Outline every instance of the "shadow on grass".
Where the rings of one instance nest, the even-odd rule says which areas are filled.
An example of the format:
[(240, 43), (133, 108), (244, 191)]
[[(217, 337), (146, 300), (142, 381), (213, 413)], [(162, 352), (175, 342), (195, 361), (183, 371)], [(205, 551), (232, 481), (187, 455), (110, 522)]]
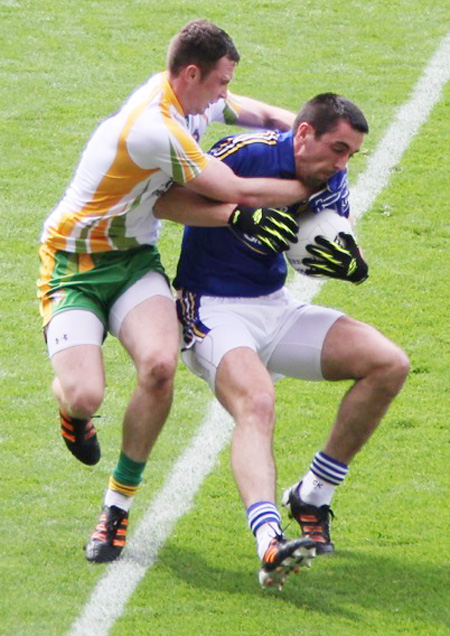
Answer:
[[(214, 565), (206, 560), (201, 551), (184, 550), (167, 544), (159, 558), (159, 567), (171, 570), (173, 576), (198, 589), (213, 592), (255, 596), (267, 595), (276, 600), (309, 612), (338, 617), (353, 621), (358, 619), (361, 611), (380, 612), (395, 616), (399, 622), (415, 619), (425, 623), (440, 624), (450, 632), (450, 608), (448, 602), (450, 587), (450, 568), (447, 564), (440, 566), (422, 563), (412, 564), (390, 555), (369, 555), (361, 552), (341, 551), (336, 556), (316, 558), (311, 569), (297, 576), (291, 575), (281, 593), (275, 590), (261, 590), (257, 581), (255, 567), (258, 561), (249, 558), (244, 560), (242, 569), (234, 570)], [(247, 568), (247, 562), (252, 569)]]

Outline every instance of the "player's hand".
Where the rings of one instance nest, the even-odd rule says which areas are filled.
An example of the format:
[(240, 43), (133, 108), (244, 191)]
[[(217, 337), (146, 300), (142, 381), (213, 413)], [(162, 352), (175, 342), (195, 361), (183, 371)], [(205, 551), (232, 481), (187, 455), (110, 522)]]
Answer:
[(254, 208), (243, 205), (238, 205), (231, 214), (228, 222), (230, 226), (247, 245), (259, 253), (268, 254), (275, 254), (287, 250), (291, 243), (297, 243), (298, 222), (290, 212), (274, 208)]
[(338, 236), (342, 243), (335, 241), (331, 241), (322, 236), (315, 237), (315, 244), (310, 244), (306, 246), (306, 250), (315, 258), (304, 258), (302, 262), (307, 268), (305, 274), (312, 276), (325, 276), (331, 278), (345, 280), (358, 284), (364, 282), (368, 277), (368, 266), (363, 257), (352, 235), (342, 232)]

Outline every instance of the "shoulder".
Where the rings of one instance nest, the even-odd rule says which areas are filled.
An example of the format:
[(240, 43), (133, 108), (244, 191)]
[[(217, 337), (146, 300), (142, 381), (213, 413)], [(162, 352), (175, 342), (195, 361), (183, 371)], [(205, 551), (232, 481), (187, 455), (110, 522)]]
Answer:
[(284, 136), (280, 131), (268, 130), (263, 130), (229, 136), (216, 143), (209, 152), (218, 159), (225, 162), (240, 176), (257, 177), (278, 177), (292, 172), (293, 154), (288, 152), (280, 151), (280, 140)]
[(213, 103), (208, 106), (204, 114), (205, 117), (209, 123), (216, 122), (230, 124), (235, 124), (238, 119), (240, 111), (240, 108), (234, 96), (229, 93), (226, 99), (220, 99), (216, 102)]
[(278, 142), (280, 135), (280, 131), (265, 130), (246, 133), (242, 133), (228, 136), (214, 144), (208, 152), (221, 160), (230, 154), (246, 152), (251, 152), (255, 153), (262, 152), (269, 147), (274, 147)]

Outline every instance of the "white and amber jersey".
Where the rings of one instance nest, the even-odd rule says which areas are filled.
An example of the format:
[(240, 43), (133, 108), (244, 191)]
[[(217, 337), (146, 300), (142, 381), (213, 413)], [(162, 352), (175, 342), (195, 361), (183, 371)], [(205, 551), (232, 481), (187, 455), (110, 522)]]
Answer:
[(200, 174), (210, 160), (197, 143), (211, 122), (234, 123), (239, 115), (238, 99), (231, 95), (225, 100), (221, 99), (208, 107), (204, 114), (186, 116), (169, 83), (167, 71), (153, 76), (133, 93), (119, 110), (100, 124), (87, 143), (73, 178), (61, 200), (44, 222), (41, 241), (53, 249), (81, 253), (94, 253), (128, 249), (145, 244), (155, 245), (159, 235), (160, 223), (152, 214), (153, 206), (158, 196), (166, 190), (173, 181), (184, 185)]

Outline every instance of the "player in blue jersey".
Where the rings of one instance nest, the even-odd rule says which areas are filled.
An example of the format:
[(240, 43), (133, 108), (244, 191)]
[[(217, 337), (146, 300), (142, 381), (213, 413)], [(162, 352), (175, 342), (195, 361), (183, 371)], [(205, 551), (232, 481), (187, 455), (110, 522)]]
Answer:
[[(217, 398), (235, 420), (231, 451), (231, 465), (262, 563), (259, 576), (261, 584), (282, 586), (288, 573), (312, 558), (311, 539), (318, 555), (334, 552), (329, 529), (332, 497), (337, 486), (343, 482), (350, 462), (374, 431), (403, 384), (409, 370), (409, 360), (403, 351), (374, 328), (333, 309), (310, 304), (295, 299), (284, 286), (288, 270), (283, 255), (267, 255), (262, 244), (226, 228), (188, 227), (185, 231), (175, 283), (178, 293), (178, 313), (184, 332), (183, 359), (193, 371), (208, 381)], [(297, 178), (310, 189), (311, 197), (297, 206), (301, 224), (301, 210), (334, 207), (341, 215), (349, 216), (346, 164), (359, 149), (368, 130), (367, 122), (357, 105), (338, 95), (327, 93), (316, 96), (303, 107), (289, 132), (265, 131), (228, 137), (214, 146), (211, 153), (229, 165), (239, 176)], [(283, 494), (283, 503), (302, 528), (302, 538), (290, 542), (283, 536), (280, 513), (276, 505), (275, 465), (272, 450), (272, 437), (275, 421), (273, 380), (276, 375), (315, 381), (355, 381), (342, 400), (329, 436), (322, 449), (317, 452), (305, 474)], [(367, 277), (367, 267), (353, 238), (346, 234), (344, 249), (329, 242), (308, 261), (311, 275), (326, 271), (332, 277), (359, 283)], [(159, 214), (169, 218), (181, 208), (195, 205), (195, 200), (179, 188), (169, 192), (159, 202)]]

